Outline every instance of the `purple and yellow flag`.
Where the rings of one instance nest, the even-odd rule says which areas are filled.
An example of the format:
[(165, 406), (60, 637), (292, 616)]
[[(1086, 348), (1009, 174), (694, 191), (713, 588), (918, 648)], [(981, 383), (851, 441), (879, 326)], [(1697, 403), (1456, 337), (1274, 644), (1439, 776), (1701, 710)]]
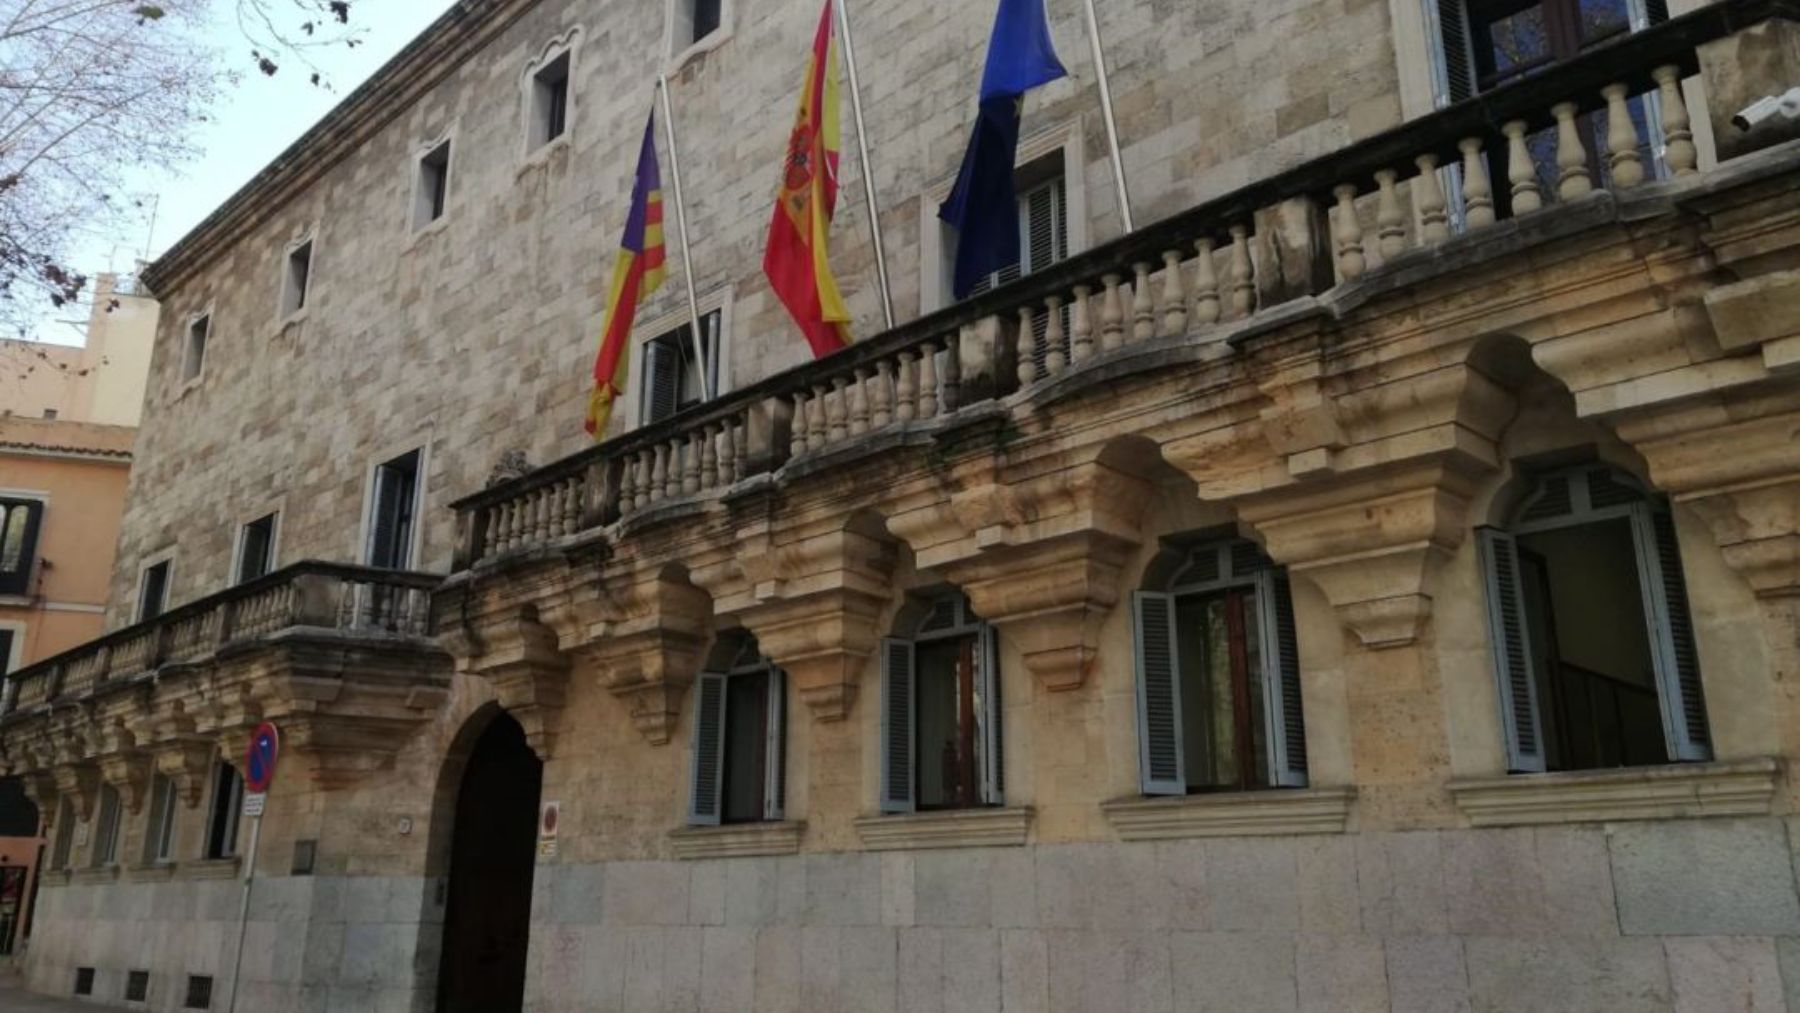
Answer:
[(594, 370), (595, 386), (590, 396), (585, 430), (596, 439), (604, 438), (613, 403), (623, 392), (628, 380), (631, 332), (639, 302), (654, 292), (665, 280), (666, 249), (663, 232), (663, 210), (659, 170), (654, 139), (654, 111), (645, 130), (632, 197), (631, 208), (613, 272), (601, 342)]

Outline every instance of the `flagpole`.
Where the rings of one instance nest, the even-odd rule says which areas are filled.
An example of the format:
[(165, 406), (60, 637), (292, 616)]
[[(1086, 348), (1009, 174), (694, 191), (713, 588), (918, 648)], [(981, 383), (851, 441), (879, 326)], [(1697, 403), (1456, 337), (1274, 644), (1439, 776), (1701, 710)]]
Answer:
[(879, 288), (886, 327), (891, 330), (895, 325), (890, 283), (880, 225), (878, 207), (862, 106), (856, 56), (848, 10), (848, 0), (832, 0), (836, 5), (844, 48), (853, 116), (856, 124), (861, 173), (863, 180)]
[(679, 164), (677, 137), (666, 74), (659, 74), (658, 79), (670, 164), (673, 198), (686, 283), (686, 293), (690, 316), (689, 334), (694, 347), (695, 362), (700, 374), (703, 399), (710, 401), (717, 397), (716, 378), (710, 367), (708, 351), (702, 333), (702, 320), (699, 312), (689, 234), (687, 224)]
[(1118, 131), (1100, 31), (1094, 0), (1085, 0), (1085, 13), (1093, 60), (1096, 68), (1103, 116), (1122, 222), (1126, 233), (1136, 231), (1124, 169)]

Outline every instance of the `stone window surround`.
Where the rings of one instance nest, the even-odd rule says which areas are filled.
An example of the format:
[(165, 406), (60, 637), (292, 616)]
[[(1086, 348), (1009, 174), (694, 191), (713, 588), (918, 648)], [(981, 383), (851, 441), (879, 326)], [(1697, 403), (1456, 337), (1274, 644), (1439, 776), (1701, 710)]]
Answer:
[(175, 600), (175, 584), (177, 573), (177, 545), (171, 545), (140, 558), (130, 612), (136, 622), (141, 613), (145, 581), (149, 570), (158, 564), (167, 563), (167, 572), (164, 583), (161, 612), (166, 612), (173, 607)]
[(1016, 806), (928, 811), (904, 814), (862, 816), (853, 822), (865, 851), (912, 850), (1025, 845), (1035, 813), (1031, 806)]
[[(1085, 180), (1086, 169), (1083, 135), (1079, 118), (1045, 128), (1019, 142), (1014, 171), (1061, 149), (1065, 184), (1068, 252), (1071, 258), (1089, 249), (1091, 239)], [(957, 175), (953, 172), (923, 192), (919, 197), (920, 247), (920, 313), (929, 313), (952, 303), (947, 225), (938, 218), (938, 207), (948, 199)]]
[(375, 454), (365, 456), (365, 480), (357, 539), (350, 557), (365, 564), (370, 556), (370, 541), (373, 524), (374, 500), (378, 471), (383, 464), (416, 450), (419, 456), (417, 481), (415, 491), (414, 520), (408, 557), (410, 566), (417, 567), (423, 565), (424, 531), (427, 526), (426, 502), (431, 463), (430, 447), (433, 440), (434, 424), (427, 420), (413, 436), (383, 445)]
[[(635, 323), (632, 332), (632, 361), (623, 400), (632, 406), (631, 420), (641, 419), (646, 385), (644, 375), (648, 358), (646, 347), (650, 342), (691, 321), (685, 295), (685, 288), (675, 290), (679, 297), (677, 308), (652, 319)], [(714, 368), (719, 386), (716, 393), (722, 396), (733, 389), (731, 372), (732, 354), (732, 312), (735, 299), (735, 287), (728, 284), (698, 295), (696, 301), (702, 319), (716, 310), (720, 315), (717, 356), (719, 361)]]
[(1277, 788), (1262, 790), (1215, 792), (1165, 797), (1129, 797), (1102, 803), (1100, 809), (1120, 840), (1129, 841), (1236, 836), (1335, 834), (1346, 832), (1357, 789), (1344, 787)]
[[(576, 125), (579, 100), (578, 75), (580, 48), (586, 33), (582, 25), (573, 25), (538, 48), (535, 55), (526, 61), (519, 78), (521, 172), (547, 161), (553, 153), (570, 147)], [(568, 75), (563, 132), (555, 138), (540, 144), (533, 145), (534, 121), (534, 89), (538, 72), (564, 55), (568, 56)]]
[(1730, 816), (1766, 816), (1772, 812), (1774, 796), (1782, 775), (1780, 762), (1770, 757), (1738, 760), (1666, 764), (1658, 766), (1526, 774), (1452, 780), (1446, 786), (1460, 812), (1476, 827), (1513, 826)]
[(683, 5), (693, 0), (665, 0), (665, 27), (663, 51), (668, 57), (664, 71), (665, 76), (672, 78), (679, 74), (686, 66), (730, 41), (735, 35), (734, 0), (720, 0), (719, 27), (703, 38), (682, 46), (677, 40), (678, 22), (686, 26), (686, 21), (679, 17)]
[[(279, 263), (279, 283), (277, 287), (276, 321), (279, 332), (305, 321), (316, 296), (320, 247), (319, 243), (320, 227), (316, 219), (296, 229), (282, 248)], [(310, 244), (304, 302), (290, 313), (286, 309), (290, 295), (290, 259), (294, 253)]]
[(668, 838), (675, 857), (679, 859), (703, 859), (791, 855), (799, 853), (806, 825), (803, 821), (786, 820), (754, 823), (736, 823), (702, 827), (686, 826), (670, 832)]
[(269, 572), (279, 568), (281, 537), (284, 529), (286, 495), (259, 502), (247, 512), (240, 512), (233, 522), (233, 547), (229, 562), (229, 568), (220, 587), (235, 586), (242, 561), (245, 529), (248, 525), (265, 517), (273, 515), (275, 519), (269, 550)]
[[(453, 124), (415, 145), (409, 153), (406, 170), (411, 178), (406, 214), (408, 230), (408, 247), (415, 245), (418, 241), (443, 229), (450, 218), (455, 204), (455, 179), (457, 174), (458, 130)], [(449, 145), (449, 155), (444, 168), (444, 211), (438, 218), (423, 222), (417, 219), (424, 186), (423, 160), (445, 145)]]
[[(215, 329), (216, 316), (213, 301), (209, 299), (204, 305), (183, 317), (181, 332), (181, 353), (179, 363), (181, 378), (174, 399), (178, 401), (203, 383), (206, 372), (206, 360), (210, 357)], [(199, 365), (192, 376), (186, 376), (189, 366), (189, 360), (193, 353), (192, 338), (194, 326), (203, 320), (207, 323), (206, 346), (201, 355)]]
[[(28, 628), (26, 623), (21, 620), (0, 619), (0, 632), (10, 632), (12, 636), (7, 655), (0, 658), (0, 673), (9, 672), (21, 667), (25, 639)], [(0, 607), (9, 604), (7, 598), (0, 598)]]

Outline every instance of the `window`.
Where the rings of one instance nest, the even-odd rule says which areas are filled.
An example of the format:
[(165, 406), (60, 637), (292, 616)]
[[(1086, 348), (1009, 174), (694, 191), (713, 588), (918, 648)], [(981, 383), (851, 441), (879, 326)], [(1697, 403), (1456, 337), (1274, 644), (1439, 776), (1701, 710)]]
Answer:
[(420, 480), (421, 451), (414, 450), (395, 458), (377, 467), (374, 478), (369, 526), (368, 565), (385, 569), (404, 570), (410, 566)]
[(884, 812), (968, 808), (1002, 804), (1004, 787), (997, 640), (993, 628), (975, 616), (963, 595), (953, 593), (915, 601), (901, 616), (906, 635), (883, 640), (882, 788), (881, 807)]
[(128, 973), (124, 997), (124, 1001), (140, 1003), (147, 1001), (150, 977), (148, 970), (132, 970)]
[(531, 82), (531, 115), (529, 147), (535, 150), (563, 136), (567, 132), (569, 111), (571, 55), (565, 50), (532, 74)]
[(76, 971), (76, 977), (73, 989), (73, 994), (79, 996), (92, 996), (94, 992), (95, 977), (96, 973), (94, 967), (79, 967)]
[(687, 48), (704, 40), (719, 30), (723, 21), (723, 0), (674, 0), (672, 7), (673, 22), (672, 31), (672, 47), (677, 55)]
[(58, 409), (50, 408), (44, 408), (42, 414), (42, 418), (46, 420), (56, 420), (59, 416)]
[(204, 856), (209, 859), (221, 859), (236, 856), (239, 819), (243, 796), (243, 781), (237, 770), (223, 761), (218, 761), (216, 765)]
[[(1015, 174), (1019, 208), (1021, 260), (1016, 264), (1004, 268), (974, 288), (970, 295), (977, 295), (1044, 269), (1068, 257), (1070, 251), (1067, 188), (1062, 152), (1058, 150), (1017, 170)], [(1034, 354), (1040, 376), (1045, 375), (1044, 361), (1049, 351), (1045, 338), (1048, 330), (1048, 310), (1035, 314), (1033, 326), (1035, 335)], [(1065, 346), (1062, 351), (1066, 360), (1071, 350), (1066, 343), (1071, 330), (1071, 319), (1065, 306), (1064, 323)]]
[(51, 868), (58, 870), (67, 870), (71, 864), (76, 816), (73, 803), (70, 799), (64, 798), (59, 802), (55, 822), (51, 856)]
[(182, 377), (184, 384), (197, 380), (203, 372), (210, 327), (210, 315), (202, 314), (191, 320), (187, 330), (187, 339), (182, 370)]
[(1137, 685), (1142, 790), (1149, 795), (1303, 786), (1308, 782), (1296, 632), (1287, 575), (1253, 543), (1241, 539), (1209, 542), (1164, 557), (1168, 578), (1151, 581), (1161, 589), (1137, 591), (1134, 596)]
[(700, 675), (693, 735), (694, 753), (689, 822), (695, 826), (782, 820), (785, 798), (785, 674), (762, 656), (754, 638), (742, 633), (723, 637), (715, 648), (708, 670)]
[[(643, 381), (640, 398), (640, 424), (653, 424), (701, 402), (704, 398), (700, 367), (696, 360), (691, 327), (684, 323), (674, 330), (651, 339), (645, 345)], [(715, 310), (703, 315), (708, 367), (713, 389), (717, 390), (719, 334), (722, 324), (722, 311)]]
[(119, 794), (111, 784), (102, 784), (99, 790), (98, 813), (91, 857), (91, 865), (96, 868), (117, 865), (118, 844), (121, 832), (121, 807)]
[(166, 864), (174, 858), (174, 833), (179, 804), (179, 797), (175, 780), (161, 774), (157, 774), (152, 777), (150, 822), (145, 843), (145, 861), (150, 864)]
[(212, 976), (204, 975), (189, 975), (187, 979), (187, 987), (183, 1005), (185, 1009), (205, 1010), (210, 1008), (214, 980)]
[(1695, 643), (1673, 518), (1666, 503), (1623, 474), (1601, 465), (1544, 474), (1505, 529), (1479, 528), (1478, 541), (1486, 579), (1490, 625), (1510, 769), (1517, 771), (1576, 770), (1711, 759), (1711, 749)]
[(138, 622), (144, 622), (157, 618), (165, 610), (170, 576), (171, 564), (169, 560), (163, 560), (144, 569), (141, 579), (138, 604)]
[(244, 525), (240, 531), (236, 583), (244, 583), (267, 574), (272, 569), (278, 515), (272, 513)]
[[(1425, 0), (1440, 34), (1437, 56), (1436, 104), (1440, 107), (1521, 80), (1619, 36), (1668, 19), (1666, 0)], [(1641, 139), (1640, 157), (1647, 172), (1657, 172), (1660, 142), (1660, 112), (1654, 94), (1630, 99), (1629, 108)], [(1555, 128), (1548, 128), (1530, 136), (1526, 143), (1538, 171), (1540, 190), (1547, 202), (1556, 198)], [(1603, 110), (1589, 114), (1586, 140), (1590, 176), (1597, 186), (1605, 179), (1606, 115)], [(1504, 180), (1505, 139), (1496, 134), (1484, 146), (1490, 154), (1490, 174)], [(1497, 206), (1510, 204), (1510, 188), (1502, 186), (1494, 194)]]
[(40, 500), (0, 499), (0, 594), (25, 595), (30, 593), (30, 581), (44, 505)]
[(282, 304), (282, 315), (284, 319), (298, 313), (306, 307), (313, 264), (314, 242), (308, 238), (287, 253), (284, 277)]
[(419, 159), (414, 216), (414, 228), (420, 228), (440, 219), (444, 216), (448, 191), (451, 145), (448, 139), (433, 148)]

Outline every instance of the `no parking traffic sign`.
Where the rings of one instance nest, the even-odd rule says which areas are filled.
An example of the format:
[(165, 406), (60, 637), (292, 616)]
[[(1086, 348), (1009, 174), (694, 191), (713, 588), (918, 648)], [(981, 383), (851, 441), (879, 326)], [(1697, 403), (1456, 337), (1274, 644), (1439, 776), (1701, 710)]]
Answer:
[(246, 753), (245, 768), (245, 790), (252, 795), (261, 795), (266, 793), (273, 779), (280, 750), (279, 734), (275, 724), (265, 721), (258, 725), (252, 735)]

